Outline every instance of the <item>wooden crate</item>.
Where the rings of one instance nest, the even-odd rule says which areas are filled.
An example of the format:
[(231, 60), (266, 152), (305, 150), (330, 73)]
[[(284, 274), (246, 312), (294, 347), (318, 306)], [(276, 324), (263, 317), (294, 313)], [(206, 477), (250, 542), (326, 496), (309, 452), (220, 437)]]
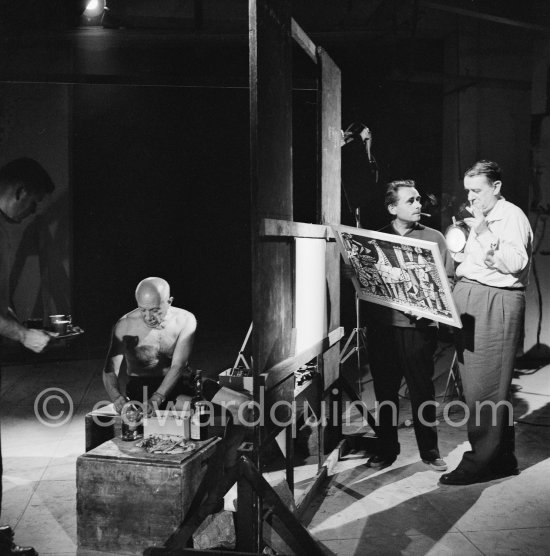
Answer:
[[(218, 380), (220, 385), (239, 391), (245, 391), (252, 395), (253, 389), (253, 376), (235, 376), (231, 374), (233, 369), (229, 368), (219, 374)], [(265, 387), (265, 374), (260, 374), (258, 377), (260, 387)]]
[(220, 439), (216, 438), (196, 442), (197, 448), (192, 452), (177, 455), (159, 454), (149, 454), (142, 448), (136, 447), (137, 442), (125, 442), (117, 437), (80, 456), (77, 460), (77, 532), (79, 549), (116, 552), (123, 554), (141, 555), (147, 546), (161, 546), (180, 524), (184, 517), (209, 463), (216, 457)]
[(93, 449), (116, 436), (121, 437), (121, 415), (112, 415), (101, 411), (92, 411), (85, 415), (85, 451), (87, 452)]

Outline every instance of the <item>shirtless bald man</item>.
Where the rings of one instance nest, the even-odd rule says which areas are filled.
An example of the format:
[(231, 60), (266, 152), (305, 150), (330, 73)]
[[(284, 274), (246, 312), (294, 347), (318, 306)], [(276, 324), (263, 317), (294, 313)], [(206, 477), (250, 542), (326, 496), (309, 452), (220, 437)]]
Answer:
[[(114, 327), (111, 338), (111, 343), (103, 373), (103, 382), (116, 411), (120, 413), (128, 398), (137, 401), (147, 401), (146, 412), (150, 414), (156, 406), (162, 408), (167, 401), (175, 401), (178, 396), (184, 395), (189, 399), (194, 395), (195, 377), (188, 364), (196, 329), (196, 320), (193, 314), (183, 309), (173, 307), (169, 284), (163, 278), (150, 277), (141, 281), (136, 288), (135, 295), (138, 307), (121, 318)], [(126, 372), (129, 378), (126, 388), (126, 397), (120, 392), (119, 373), (123, 360), (126, 364)]]

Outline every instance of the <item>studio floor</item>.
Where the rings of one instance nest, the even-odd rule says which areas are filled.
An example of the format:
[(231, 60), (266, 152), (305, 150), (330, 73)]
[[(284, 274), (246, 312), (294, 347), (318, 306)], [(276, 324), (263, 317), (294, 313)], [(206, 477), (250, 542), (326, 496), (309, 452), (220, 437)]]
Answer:
[[(550, 542), (550, 365), (537, 369), (520, 369), (514, 381), (517, 451), (521, 473), (516, 476), (463, 487), (439, 486), (438, 473), (429, 469), (419, 460), (412, 428), (405, 426), (409, 411), (405, 389), (400, 420), (401, 455), (391, 467), (378, 472), (365, 466), (367, 454), (361, 452), (351, 453), (335, 465), (325, 490), (314, 501), (304, 518), (308, 528), (327, 554), (344, 555), (547, 555)], [(78, 456), (84, 452), (84, 415), (100, 400), (105, 398), (101, 377), (102, 359), (89, 359), (5, 366), (3, 370), (1, 401), (2, 450), (4, 458), (4, 491), (2, 522), (14, 526), (17, 544), (34, 546), (42, 556), (69, 556), (77, 553), (75, 464)], [(439, 430), (441, 452), (452, 470), (468, 447), (464, 427), (447, 424), (442, 420)], [(54, 421), (68, 420), (59, 427), (41, 423), (35, 412), (44, 396), (63, 396), (68, 399), (56, 408)], [(437, 400), (442, 402), (448, 375), (450, 350), (441, 349), (436, 381)], [(368, 404), (373, 402), (367, 375), (363, 377), (363, 395)], [(353, 420), (348, 432), (358, 432), (362, 423)], [(45, 422), (52, 419), (42, 413), (40, 418)], [(454, 414), (453, 419), (460, 420), (460, 414)]]

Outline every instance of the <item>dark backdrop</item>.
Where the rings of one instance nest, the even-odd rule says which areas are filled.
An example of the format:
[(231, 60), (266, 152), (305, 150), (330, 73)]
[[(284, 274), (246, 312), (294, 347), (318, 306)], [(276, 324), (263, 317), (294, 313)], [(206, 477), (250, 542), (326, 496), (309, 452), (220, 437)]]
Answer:
[(201, 328), (232, 326), (246, 331), (250, 318), (250, 289), (248, 91), (243, 89), (211, 89), (107, 86), (77, 86), (74, 97), (74, 165), (72, 171), (74, 183), (74, 278), (75, 318), (87, 331), (91, 344), (106, 343), (111, 325), (122, 315), (135, 307), (134, 290), (140, 279), (153, 275), (167, 279), (171, 285), (175, 306), (186, 308), (196, 314)]

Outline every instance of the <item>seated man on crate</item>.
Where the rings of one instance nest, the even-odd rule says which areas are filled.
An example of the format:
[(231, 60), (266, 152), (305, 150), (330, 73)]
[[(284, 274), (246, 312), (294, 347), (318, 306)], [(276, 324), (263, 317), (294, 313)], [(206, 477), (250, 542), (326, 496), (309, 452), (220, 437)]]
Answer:
[[(140, 401), (144, 403), (144, 412), (151, 415), (155, 409), (163, 409), (168, 401), (190, 401), (196, 392), (197, 375), (189, 366), (188, 361), (192, 349), (197, 323), (193, 314), (181, 308), (173, 307), (169, 284), (163, 278), (149, 277), (141, 281), (136, 288), (135, 295), (138, 307), (119, 319), (112, 331), (111, 342), (103, 373), (103, 382), (116, 411), (120, 413), (128, 400)], [(125, 396), (121, 391), (119, 374), (124, 360), (128, 379)]]
[[(224, 451), (222, 477), (217, 477), (215, 489), (210, 493), (209, 502), (202, 510), (208, 513), (219, 510), (225, 491), (235, 479), (237, 450), (245, 435), (244, 427), (252, 423), (253, 417), (248, 410), (239, 410), (241, 405), (250, 402), (249, 395), (222, 386), (212, 379), (200, 380), (198, 373), (191, 369), (188, 363), (196, 329), (196, 319), (190, 312), (172, 306), (169, 284), (161, 278), (152, 277), (142, 280), (137, 286), (135, 295), (138, 307), (121, 318), (116, 324), (112, 332), (111, 343), (103, 373), (103, 382), (116, 412), (120, 413), (128, 400), (144, 402), (144, 413), (151, 414), (157, 409), (163, 409), (168, 402), (174, 402), (176, 410), (189, 406), (192, 399), (201, 398), (214, 417), (225, 414), (225, 419), (221, 420)], [(123, 360), (126, 364), (126, 372), (129, 378), (124, 396), (119, 383), (119, 374)], [(219, 427), (213, 427), (211, 431), (220, 432)]]

